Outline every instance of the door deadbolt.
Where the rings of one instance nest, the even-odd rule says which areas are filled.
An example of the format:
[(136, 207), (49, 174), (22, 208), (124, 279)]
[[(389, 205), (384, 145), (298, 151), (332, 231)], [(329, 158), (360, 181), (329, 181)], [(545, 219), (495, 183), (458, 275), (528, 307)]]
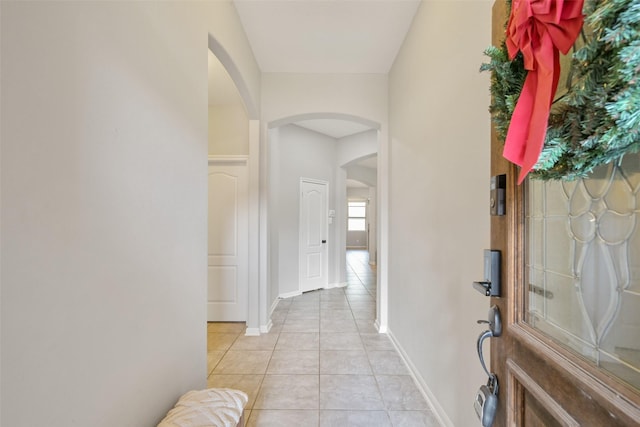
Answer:
[(473, 282), (473, 287), (480, 292), (487, 296), (496, 297), (500, 297), (500, 275), (501, 253), (497, 250), (490, 250), (486, 249), (484, 252), (484, 280)]

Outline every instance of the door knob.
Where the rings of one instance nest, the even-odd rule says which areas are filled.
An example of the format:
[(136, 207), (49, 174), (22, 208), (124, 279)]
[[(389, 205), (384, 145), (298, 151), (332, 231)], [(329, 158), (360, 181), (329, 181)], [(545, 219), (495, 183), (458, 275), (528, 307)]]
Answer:
[(490, 333), (492, 337), (500, 337), (502, 330), (501, 317), (499, 308), (495, 305), (490, 307), (488, 314), (488, 320), (478, 320), (477, 323), (480, 324), (488, 324)]
[(322, 244), (326, 244), (327, 240), (322, 240)]

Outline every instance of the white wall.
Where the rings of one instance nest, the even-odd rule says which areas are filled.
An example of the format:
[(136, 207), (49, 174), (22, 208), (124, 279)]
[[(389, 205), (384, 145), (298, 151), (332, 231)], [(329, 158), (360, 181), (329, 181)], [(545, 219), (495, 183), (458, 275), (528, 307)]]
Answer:
[(373, 265), (377, 264), (377, 211), (378, 207), (377, 202), (377, 187), (369, 187), (369, 208), (368, 215), (369, 239), (368, 246), (369, 244), (369, 263)]
[(347, 189), (347, 194), (348, 200), (358, 199), (360, 200), (364, 200), (368, 199), (369, 195), (369, 187), (352, 187)]
[[(249, 119), (256, 120), (260, 118), (261, 73), (254, 56), (232, 0), (215, 0), (204, 2), (193, 1), (203, 8), (197, 11), (205, 21), (210, 34), (221, 48), (213, 51), (225, 67), (227, 71), (236, 84), (236, 87), (243, 98)], [(233, 64), (226, 62), (227, 57)], [(180, 2), (188, 5), (192, 2)]]
[(2, 223), (1, 300), (2, 384), (2, 426), (154, 426), (185, 390), (206, 387), (206, 303), (207, 139), (207, 33), (217, 34), (247, 71), (251, 71), (247, 40), (232, 38), (242, 32), (230, 3), (100, 2), (2, 2), (1, 137)]
[(213, 106), (211, 104), (208, 109), (209, 113), (209, 123), (208, 146), (210, 155), (249, 155), (249, 121), (243, 107), (239, 105)]
[[(273, 170), (277, 177), (278, 187), (277, 202), (273, 207), (278, 226), (277, 241), (278, 252), (277, 256), (279, 261), (277, 266), (278, 288), (279, 295), (290, 294), (299, 290), (299, 218), (300, 196), (300, 177), (323, 180), (329, 182), (329, 211), (336, 208), (336, 139), (293, 125), (279, 127), (278, 137), (277, 168)], [(335, 283), (334, 270), (334, 255), (339, 243), (329, 237), (328, 247), (329, 255), (329, 284)], [(335, 224), (330, 224), (328, 233), (332, 235)]]
[(329, 231), (333, 233), (331, 238), (335, 246), (333, 261), (333, 280), (331, 283), (337, 286), (346, 286), (347, 282), (346, 277), (346, 235), (347, 221), (346, 217), (347, 197), (347, 190), (346, 183), (347, 175), (345, 169), (336, 165), (335, 202), (334, 206), (335, 214), (332, 220), (334, 226)]
[(303, 114), (316, 113), (333, 113), (353, 115), (376, 122), (386, 128), (387, 118), (387, 76), (380, 74), (307, 74), (281, 73), (264, 73), (262, 79), (262, 120), (267, 125), (272, 121)]
[(347, 176), (349, 179), (353, 179), (371, 187), (375, 187), (377, 184), (377, 170), (373, 168), (359, 166), (356, 164), (354, 164), (345, 168), (347, 172)]
[(469, 426), (478, 424), (471, 402), (479, 385), (486, 381), (479, 364), (475, 348), (476, 339), (482, 328), (475, 322), (486, 317), (489, 301), (470, 286), (482, 272), (483, 249), (489, 245), (489, 220), (488, 213), (490, 122), (488, 111), (488, 76), (478, 72), (483, 50), (490, 44), (491, 1), (426, 1), (421, 4), (413, 25), (390, 73), (390, 137), (391, 143), (389, 313), (389, 330), (406, 353), (435, 398), (448, 425)]
[[(268, 130), (269, 150), (268, 156), (270, 159), (268, 179), (269, 183), (268, 189), (268, 207), (269, 211), (268, 222), (268, 247), (269, 251), (268, 256), (269, 269), (268, 274), (268, 301), (270, 310), (280, 294), (279, 262), (279, 231), (280, 225), (278, 203), (279, 194), (280, 166), (279, 144), (280, 136), (280, 127)], [(268, 311), (270, 316), (272, 311)]]
[(347, 231), (347, 249), (363, 249), (367, 248), (367, 231)]

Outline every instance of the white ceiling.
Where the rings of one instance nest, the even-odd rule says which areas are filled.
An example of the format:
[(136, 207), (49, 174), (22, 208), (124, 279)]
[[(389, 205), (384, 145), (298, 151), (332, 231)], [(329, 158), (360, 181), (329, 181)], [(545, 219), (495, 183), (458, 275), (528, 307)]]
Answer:
[[(262, 72), (333, 73), (388, 73), (410, 26), (421, 0), (233, 0), (259, 66)], [(215, 106), (243, 104), (233, 81), (213, 53), (209, 52), (209, 105)], [(297, 125), (338, 139), (371, 129), (365, 125), (351, 121), (328, 119), (300, 121)]]
[(388, 73), (410, 26), (420, 0), (233, 0), (259, 66), (263, 72), (314, 73)]
[(346, 187), (349, 188), (367, 188), (369, 187), (365, 184), (359, 181), (352, 179), (346, 179)]
[(374, 155), (358, 162), (357, 163), (358, 166), (364, 167), (372, 169), (377, 169), (377, 155)]
[(377, 173), (377, 161), (378, 157), (377, 154), (358, 161), (356, 163), (352, 164), (347, 167), (347, 176), (349, 177), (346, 181), (347, 188), (367, 188), (370, 186), (352, 176), (357, 176), (357, 174), (354, 174), (354, 169), (361, 168), (366, 168), (374, 170), (374, 174)]

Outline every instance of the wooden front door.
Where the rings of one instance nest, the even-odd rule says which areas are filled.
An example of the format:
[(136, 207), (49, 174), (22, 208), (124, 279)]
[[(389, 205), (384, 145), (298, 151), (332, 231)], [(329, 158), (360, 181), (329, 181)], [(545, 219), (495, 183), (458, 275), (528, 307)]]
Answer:
[[(553, 182), (527, 181), (521, 186), (516, 185), (517, 169), (502, 158), (502, 145), (492, 131), (492, 176), (506, 174), (506, 216), (491, 216), (491, 247), (502, 252), (502, 297), (490, 299), (502, 311), (503, 335), (491, 339), (491, 370), (496, 373), (500, 385), (498, 412), (493, 426), (639, 426), (640, 419), (640, 155), (628, 155), (620, 165), (611, 165), (598, 170), (588, 180), (569, 182)], [(493, 44), (498, 45), (503, 37), (507, 10), (504, 0), (498, 0), (493, 7)]]

